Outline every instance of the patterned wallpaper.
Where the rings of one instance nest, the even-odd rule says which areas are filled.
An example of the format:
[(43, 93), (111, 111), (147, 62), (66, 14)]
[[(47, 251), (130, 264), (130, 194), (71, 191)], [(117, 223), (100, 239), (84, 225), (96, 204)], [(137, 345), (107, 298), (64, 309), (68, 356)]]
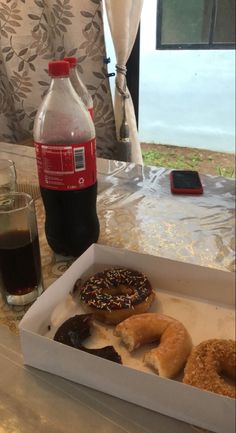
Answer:
[(116, 145), (114, 117), (107, 67), (104, 61), (106, 54), (103, 29), (102, 0), (6, 0), (0, 2), (0, 32), (1, 36), (0, 55), (0, 141), (17, 142), (32, 137), (33, 122), (38, 107), (49, 85), (50, 79), (47, 73), (47, 64), (50, 59), (61, 59), (65, 56), (75, 56), (79, 58), (78, 70), (83, 81), (93, 97), (95, 116), (95, 123), (97, 138), (97, 153), (99, 157), (111, 158), (115, 156)]

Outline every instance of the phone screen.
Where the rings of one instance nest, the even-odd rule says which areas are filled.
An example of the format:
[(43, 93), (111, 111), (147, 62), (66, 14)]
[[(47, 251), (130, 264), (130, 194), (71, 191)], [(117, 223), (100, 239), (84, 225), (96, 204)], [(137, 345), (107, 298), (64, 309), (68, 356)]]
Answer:
[(201, 186), (201, 182), (198, 173), (193, 171), (175, 171), (173, 175), (173, 181), (175, 188), (200, 188)]
[(197, 171), (185, 170), (173, 170), (171, 173), (171, 190), (173, 193), (188, 194), (201, 194), (203, 193), (203, 189), (200, 177)]

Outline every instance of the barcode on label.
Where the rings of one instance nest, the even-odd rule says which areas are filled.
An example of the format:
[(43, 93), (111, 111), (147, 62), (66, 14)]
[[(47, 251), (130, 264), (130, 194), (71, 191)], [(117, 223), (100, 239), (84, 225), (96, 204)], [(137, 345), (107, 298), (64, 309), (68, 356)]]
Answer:
[(82, 147), (80, 148), (74, 149), (74, 153), (75, 167), (75, 171), (80, 171), (85, 170), (85, 156), (84, 147)]

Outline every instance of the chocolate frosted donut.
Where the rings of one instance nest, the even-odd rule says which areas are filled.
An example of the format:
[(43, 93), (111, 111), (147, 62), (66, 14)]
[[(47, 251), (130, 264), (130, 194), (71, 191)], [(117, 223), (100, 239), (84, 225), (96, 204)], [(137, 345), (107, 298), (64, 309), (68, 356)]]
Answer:
[(106, 346), (102, 348), (94, 349), (89, 349), (83, 346), (82, 342), (91, 335), (90, 331), (92, 323), (92, 314), (84, 314), (82, 315), (76, 315), (66, 320), (58, 329), (54, 336), (54, 340), (67, 345), (81, 350), (86, 352), (121, 364), (121, 357), (116, 351), (113, 346)]
[(122, 267), (115, 267), (96, 274), (87, 280), (80, 290), (80, 298), (85, 310), (92, 313), (96, 319), (111, 324), (117, 324), (131, 315), (143, 313), (147, 311), (155, 298), (155, 295), (148, 279), (143, 273), (130, 269)]

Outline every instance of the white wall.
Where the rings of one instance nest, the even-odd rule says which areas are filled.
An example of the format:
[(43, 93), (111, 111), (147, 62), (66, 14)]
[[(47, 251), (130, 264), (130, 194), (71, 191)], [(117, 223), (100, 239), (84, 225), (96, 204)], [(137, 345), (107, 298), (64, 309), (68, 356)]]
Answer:
[(231, 50), (159, 50), (155, 50), (156, 15), (156, 0), (145, 0), (142, 13), (141, 34), (140, 77), (140, 93), (139, 130), (140, 140), (145, 141), (202, 148), (221, 151), (235, 152), (235, 52)]

